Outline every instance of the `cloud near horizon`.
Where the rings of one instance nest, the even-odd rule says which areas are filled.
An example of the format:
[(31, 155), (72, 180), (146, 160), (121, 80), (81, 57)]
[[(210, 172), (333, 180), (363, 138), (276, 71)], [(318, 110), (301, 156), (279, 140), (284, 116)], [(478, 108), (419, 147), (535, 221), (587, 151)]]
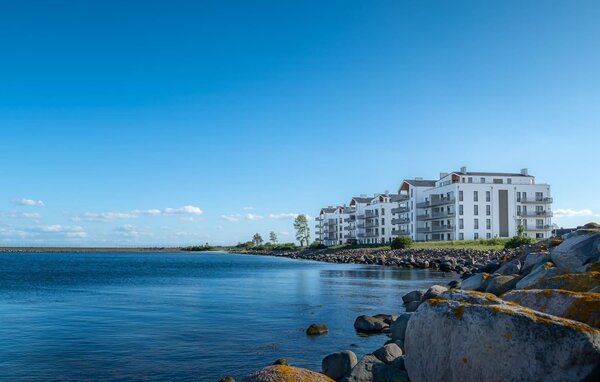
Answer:
[(102, 213), (86, 212), (80, 215), (75, 216), (70, 220), (77, 222), (81, 221), (92, 222), (107, 222), (119, 219), (134, 219), (143, 216), (156, 216), (187, 215), (197, 216), (203, 214), (203, 210), (201, 208), (191, 205), (187, 205), (179, 208), (149, 209), (147, 210), (135, 210), (127, 212), (104, 212)]
[(42, 200), (38, 200), (23, 198), (20, 199), (13, 202), (17, 205), (22, 206), (28, 206), (41, 207), (45, 205), (43, 201)]
[(600, 216), (600, 214), (598, 213), (594, 213), (592, 210), (588, 209), (582, 209), (578, 210), (572, 209), (566, 208), (568, 209), (558, 209), (554, 210), (554, 216), (557, 217), (596, 217)]

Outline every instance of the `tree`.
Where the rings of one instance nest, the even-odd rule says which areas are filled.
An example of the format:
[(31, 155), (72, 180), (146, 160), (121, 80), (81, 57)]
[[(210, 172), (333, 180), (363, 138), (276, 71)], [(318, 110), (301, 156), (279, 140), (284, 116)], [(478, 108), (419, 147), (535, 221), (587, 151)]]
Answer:
[(296, 238), (300, 243), (301, 246), (304, 246), (304, 243), (309, 244), (310, 236), (310, 231), (307, 217), (303, 214), (299, 214), (294, 221), (294, 228), (296, 231)]
[(269, 235), (271, 243), (275, 244), (277, 243), (278, 239), (277, 235), (275, 231), (271, 231)]
[(264, 242), (263, 239), (259, 233), (256, 233), (253, 237), (253, 239), (252, 240), (255, 245), (258, 246), (262, 244)]
[(403, 249), (411, 247), (413, 245), (413, 241), (410, 237), (406, 236), (399, 236), (393, 239), (391, 243), (391, 248), (394, 249)]

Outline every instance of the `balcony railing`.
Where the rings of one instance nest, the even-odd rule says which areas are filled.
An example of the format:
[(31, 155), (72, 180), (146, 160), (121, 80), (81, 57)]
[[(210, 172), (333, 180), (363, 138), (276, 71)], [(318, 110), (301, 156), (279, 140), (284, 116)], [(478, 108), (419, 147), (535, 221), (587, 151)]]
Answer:
[(429, 214), (417, 215), (417, 220), (423, 221), (428, 220), (432, 220), (448, 218), (452, 218), (456, 216), (456, 212), (444, 212), (440, 213), (433, 213)]
[(361, 220), (365, 219), (365, 215), (363, 214), (359, 215), (357, 215), (357, 219), (361, 219)]
[(364, 229), (365, 227), (365, 223), (360, 223), (356, 225), (356, 228), (359, 229)]
[(394, 202), (398, 202), (405, 201), (409, 199), (409, 196), (406, 194), (394, 194), (396, 195), (391, 195), (391, 201)]
[(428, 208), (436, 206), (446, 205), (450, 204), (454, 204), (456, 200), (456, 198), (452, 197), (444, 197), (440, 198), (437, 198), (423, 202), (419, 203), (416, 204), (417, 208)]
[(356, 217), (354, 216), (344, 219), (344, 223), (345, 222), (347, 223), (356, 221)]
[(374, 220), (374, 221), (369, 222), (365, 224), (365, 228), (370, 228), (379, 227), (379, 222), (378, 220)]
[(530, 217), (534, 218), (537, 217), (552, 217), (553, 215), (552, 211), (528, 211), (526, 212), (522, 211), (517, 213), (518, 216), (527, 218)]
[(397, 225), (402, 224), (406, 224), (410, 223), (410, 219), (408, 218), (395, 218), (391, 220), (392, 224)]
[(428, 233), (447, 232), (451, 232), (455, 230), (456, 226), (454, 225), (442, 225), (444, 226), (425, 227), (417, 228), (417, 232), (420, 233)]
[(548, 204), (553, 203), (553, 198), (551, 197), (545, 197), (543, 198), (521, 198), (521, 200), (516, 202), (518, 202), (526, 204)]
[(547, 231), (552, 229), (551, 225), (544, 225), (540, 226), (528, 227), (529, 226), (524, 227), (524, 230), (527, 231)]
[(407, 230), (401, 230), (393, 229), (392, 231), (392, 235), (396, 236), (409, 235), (410, 235), (410, 232)]
[(396, 214), (405, 213), (409, 211), (409, 208), (407, 207), (396, 207), (391, 209), (392, 214)]
[(347, 239), (355, 239), (356, 237), (356, 235), (354, 234), (348, 234), (344, 235), (344, 238)]
[(365, 218), (367, 219), (379, 217), (378, 213), (377, 213), (373, 211), (365, 211)]

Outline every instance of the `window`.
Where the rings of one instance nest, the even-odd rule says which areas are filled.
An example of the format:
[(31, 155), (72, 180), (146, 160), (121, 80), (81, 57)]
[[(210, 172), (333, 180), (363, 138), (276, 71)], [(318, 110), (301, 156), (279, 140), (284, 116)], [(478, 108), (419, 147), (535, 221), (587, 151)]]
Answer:
[(410, 192), (410, 196), (413, 197), (413, 193), (414, 189), (411, 189)]
[(507, 178), (507, 184), (512, 184), (512, 178)]
[(474, 221), (474, 229), (479, 229), (479, 222), (477, 218), (475, 218)]
[(544, 223), (543, 219), (536, 219), (536, 228), (539, 229), (543, 229), (544, 227)]
[(489, 230), (491, 229), (491, 219), (486, 219), (486, 229)]
[(465, 183), (465, 179), (463, 176), (461, 179), (462, 183)]
[(522, 192), (522, 196), (521, 194), (522, 200), (527, 200), (527, 196), (526, 192)]
[(491, 239), (491, 233), (486, 233), (486, 237), (487, 239)]
[(474, 191), (473, 195), (473, 199), (476, 203), (478, 200), (478, 191)]
[(459, 206), (459, 215), (463, 215), (464, 214), (463, 211), (463, 206), (461, 203)]
[(385, 235), (385, 228), (381, 228), (381, 234), (384, 235)]
[(491, 215), (491, 207), (490, 205), (486, 205), (486, 215), (489, 216)]
[(464, 233), (460, 232), (462, 233), (459, 233), (459, 240), (464, 240)]
[(462, 203), (463, 199), (463, 192), (461, 189), (459, 192), (459, 201), (461, 201)]
[(464, 221), (461, 217), (459, 220), (459, 229), (464, 229)]
[(474, 205), (474, 215), (478, 215), (478, 205)]
[(521, 205), (517, 206), (517, 215), (520, 216), (521, 214), (521, 206), (519, 206)]
[(468, 183), (473, 183), (473, 178), (472, 177), (468, 177)]
[(480, 183), (485, 183), (485, 178), (483, 177), (480, 178)]
[(517, 192), (517, 202), (521, 202), (521, 192)]
[(479, 239), (479, 234), (478, 233), (474, 233), (474, 239), (477, 240)]
[(499, 178), (495, 178), (494, 180), (493, 178), (493, 183), (498, 184), (503, 184), (503, 179)]
[(542, 201), (543, 199), (543, 193), (541, 192), (536, 192), (535, 195), (536, 201)]
[(385, 225), (385, 218), (381, 218), (381, 224), (384, 225)]
[(491, 193), (490, 191), (486, 191), (486, 202), (490, 202), (491, 200)]

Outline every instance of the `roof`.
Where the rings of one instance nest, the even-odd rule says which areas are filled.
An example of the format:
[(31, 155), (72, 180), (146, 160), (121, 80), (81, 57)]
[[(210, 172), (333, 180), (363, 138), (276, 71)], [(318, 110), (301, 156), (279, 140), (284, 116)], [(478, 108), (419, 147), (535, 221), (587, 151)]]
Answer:
[(408, 183), (413, 186), (420, 187), (435, 187), (437, 181), (433, 180), (426, 180), (414, 179), (410, 179), (408, 180), (404, 180), (404, 182)]
[(322, 208), (321, 211), (323, 213), (333, 213), (339, 208), (337, 207), (333, 208)]
[(520, 173), (512, 173), (490, 172), (452, 172), (455, 174), (459, 175), (486, 176), (500, 176), (529, 177), (533, 177), (532, 175), (528, 175)]
[(373, 197), (353, 197), (352, 199), (359, 203), (369, 203), (375, 198)]

